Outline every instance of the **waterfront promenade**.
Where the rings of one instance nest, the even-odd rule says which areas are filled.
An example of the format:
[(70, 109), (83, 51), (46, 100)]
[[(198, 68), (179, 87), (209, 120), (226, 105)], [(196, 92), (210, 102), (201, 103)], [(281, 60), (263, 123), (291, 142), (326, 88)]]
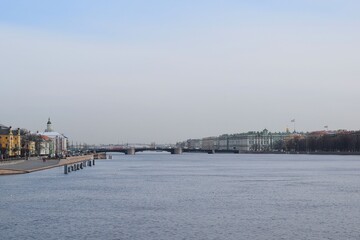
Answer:
[(0, 175), (5, 175), (22, 174), (29, 173), (37, 171), (44, 170), (51, 168), (63, 166), (68, 164), (72, 164), (89, 160), (94, 158), (94, 155), (85, 155), (83, 156), (78, 156), (68, 157), (65, 159), (47, 159), (44, 161), (40, 158), (32, 158), (28, 160), (20, 160), (6, 161), (0, 162)]

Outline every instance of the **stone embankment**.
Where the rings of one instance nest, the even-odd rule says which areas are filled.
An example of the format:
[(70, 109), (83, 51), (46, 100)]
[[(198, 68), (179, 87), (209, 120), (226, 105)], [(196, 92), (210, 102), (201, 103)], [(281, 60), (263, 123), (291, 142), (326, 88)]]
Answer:
[(23, 174), (28, 172), (20, 170), (4, 169), (0, 169), (0, 175), (8, 175)]
[(20, 174), (29, 173), (42, 170), (58, 167), (66, 165), (69, 165), (94, 159), (104, 159), (103, 155), (98, 156), (90, 155), (76, 156), (68, 157), (65, 159), (42, 159), (38, 158), (26, 160), (4, 161), (0, 163), (0, 175), (7, 175)]
[(91, 160), (94, 159), (94, 155), (85, 155), (81, 156), (78, 156), (68, 157), (65, 159), (61, 159), (58, 165), (59, 166), (69, 165), (72, 164), (85, 161), (87, 160)]

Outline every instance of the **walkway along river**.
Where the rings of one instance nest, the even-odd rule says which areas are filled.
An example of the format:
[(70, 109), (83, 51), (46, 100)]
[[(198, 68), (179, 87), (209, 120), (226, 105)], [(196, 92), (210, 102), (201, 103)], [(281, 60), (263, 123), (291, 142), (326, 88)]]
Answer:
[[(22, 174), (29, 173), (37, 171), (49, 169), (51, 168), (64, 166), (64, 173), (67, 173), (71, 171), (75, 171), (87, 166), (91, 166), (95, 164), (95, 159), (104, 158), (104, 156), (98, 154), (94, 155), (92, 154), (90, 155), (78, 156), (68, 157), (65, 159), (46, 159), (45, 161), (41, 159), (23, 160), (17, 161), (3, 162), (0, 166), (0, 175), (5, 175)], [(90, 160), (93, 163), (89, 163)]]

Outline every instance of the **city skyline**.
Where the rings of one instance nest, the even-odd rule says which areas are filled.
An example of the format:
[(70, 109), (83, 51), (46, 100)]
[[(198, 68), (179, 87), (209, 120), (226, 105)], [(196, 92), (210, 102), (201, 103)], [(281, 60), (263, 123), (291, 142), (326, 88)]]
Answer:
[(0, 74), (3, 103), (0, 124), (28, 129), (32, 131), (44, 131), (48, 117), (52, 119), (54, 128), (74, 141), (91, 143), (148, 142), (171, 143), (186, 139), (257, 130), (284, 131), (286, 127), (293, 128), (291, 120), (296, 118), (296, 129), (304, 131), (322, 130), (326, 126), (331, 129), (359, 130), (360, 114), (356, 111), (360, 97), (356, 91), (360, 87), (358, 63), (360, 35), (357, 30), (360, 22), (358, 12), (360, 5), (357, 1), (286, 1), (276, 0), (264, 2), (226, 1), (173, 2), (159, 1), (108, 1), (101, 3), (94, 1), (63, 1), (55, 3), (40, 1), (5, 1), (0, 12), (0, 63), (2, 67)]
[[(243, 134), (254, 134), (261, 133), (265, 131), (274, 134), (281, 134), (297, 136), (299, 134), (303, 135), (306, 134), (313, 134), (326, 133), (330, 134), (342, 132), (352, 132), (357, 131), (352, 129), (329, 129), (329, 126), (323, 126), (323, 129), (317, 129), (312, 131), (308, 131), (296, 130), (295, 125), (295, 119), (293, 119), (289, 122), (294, 125), (292, 129), (288, 127), (284, 130), (276, 131), (272, 131), (266, 128), (260, 129), (256, 129), (248, 130), (241, 132), (232, 132), (222, 133), (218, 135), (206, 136), (199, 136), (186, 139), (186, 140), (198, 140), (216, 137), (214, 138)], [(73, 146), (78, 145), (127, 145), (146, 144), (144, 145), (158, 144), (162, 145), (163, 144), (167, 145), (168, 144), (172, 145), (176, 144), (185, 140), (184, 138), (176, 142), (154, 142), (156, 141), (148, 142), (126, 142), (118, 140), (118, 142), (99, 142), (95, 143), (93, 142), (79, 141), (76, 139), (72, 139), (64, 135), (69, 141), (69, 145)], [(47, 124), (46, 128), (42, 131), (38, 130), (34, 131), (30, 129), (21, 128), (17, 128), (29, 133), (42, 135), (47, 132), (51, 131), (51, 134), (62, 134), (64, 133), (59, 133), (52, 128), (52, 124), (50, 118), (48, 118)], [(14, 129), (14, 126), (7, 126), (0, 124), (1, 126)]]

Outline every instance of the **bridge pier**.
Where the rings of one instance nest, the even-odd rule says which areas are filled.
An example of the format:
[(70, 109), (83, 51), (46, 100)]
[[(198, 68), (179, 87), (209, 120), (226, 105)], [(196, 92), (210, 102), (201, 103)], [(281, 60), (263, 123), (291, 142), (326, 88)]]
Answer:
[(130, 148), (128, 149), (127, 149), (125, 154), (128, 155), (134, 155), (135, 153), (135, 148)]
[(68, 174), (68, 166), (66, 165), (64, 165), (64, 174)]
[(182, 148), (180, 147), (176, 147), (178, 148), (174, 148), (172, 152), (171, 150), (171, 154), (182, 154)]
[(209, 149), (208, 154), (215, 154), (215, 150), (213, 149), (214, 150), (210, 150)]

